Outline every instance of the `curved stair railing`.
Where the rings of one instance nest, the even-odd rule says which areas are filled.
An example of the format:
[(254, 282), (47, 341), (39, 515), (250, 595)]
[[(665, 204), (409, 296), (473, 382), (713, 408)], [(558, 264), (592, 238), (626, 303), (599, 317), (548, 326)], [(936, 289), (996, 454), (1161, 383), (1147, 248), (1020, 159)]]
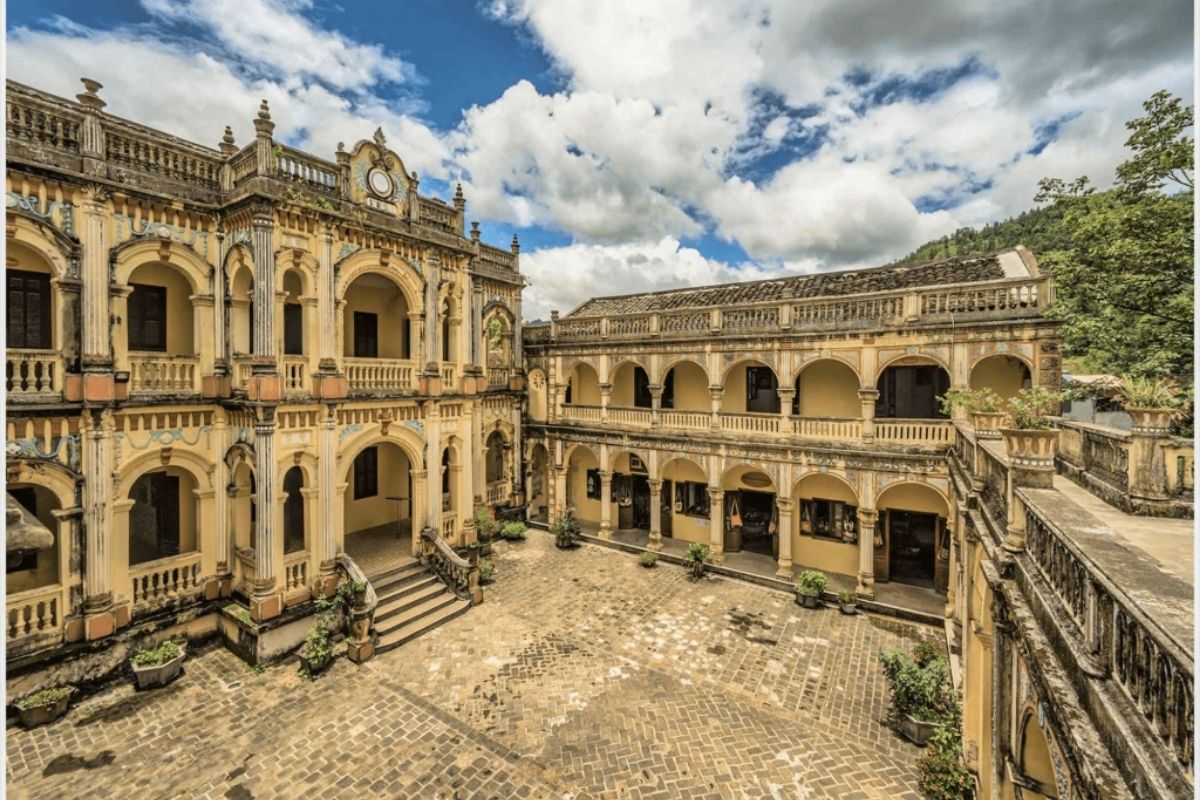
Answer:
[(347, 626), (347, 655), (353, 662), (360, 663), (371, 658), (375, 651), (375, 638), (373, 634), (373, 619), (378, 600), (375, 590), (365, 573), (349, 555), (341, 554), (337, 560), (338, 569), (351, 584), (365, 584), (365, 591), (360, 601), (352, 592), (348, 603)]
[(482, 601), (482, 593), (479, 581), (479, 568), (477, 562), (459, 556), (440, 536), (436, 530), (427, 526), (421, 530), (421, 559), (448, 587), (459, 599), (470, 600), (471, 605), (479, 605)]

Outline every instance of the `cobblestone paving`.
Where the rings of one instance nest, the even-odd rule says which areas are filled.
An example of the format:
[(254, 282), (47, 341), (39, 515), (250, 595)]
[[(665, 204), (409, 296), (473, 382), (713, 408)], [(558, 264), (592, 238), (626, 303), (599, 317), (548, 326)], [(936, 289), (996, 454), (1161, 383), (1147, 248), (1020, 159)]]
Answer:
[(498, 798), (916, 798), (914, 765), (918, 752), (884, 727), (885, 690), (873, 660), (875, 650), (922, 638), (937, 643), (937, 631), (869, 616), (843, 617), (832, 609), (812, 612), (797, 608), (787, 595), (716, 577), (693, 583), (677, 565), (642, 569), (633, 557), (592, 547), (557, 552), (549, 536), (532, 531), (526, 543), (496, 545), (497, 583), (486, 588), (486, 604), (409, 644), (357, 668), (343, 659), (317, 681), (302, 681), (292, 662), (257, 674), (217, 645), (193, 649), (182, 678), (167, 689), (137, 694), (124, 684), (80, 702), (63, 721), (30, 732), (8, 729), (7, 792), (13, 798), (228, 798), (236, 800), (309, 797)]

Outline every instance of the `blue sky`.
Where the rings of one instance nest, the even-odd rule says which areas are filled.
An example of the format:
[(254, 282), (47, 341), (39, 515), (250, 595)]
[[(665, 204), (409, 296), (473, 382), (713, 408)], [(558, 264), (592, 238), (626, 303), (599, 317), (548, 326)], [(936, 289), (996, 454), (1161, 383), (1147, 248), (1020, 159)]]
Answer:
[(109, 111), (212, 145), (228, 123), (245, 142), (259, 98), (269, 98), (278, 138), (329, 158), (337, 142), (367, 138), (378, 124), (427, 192), (446, 193), (460, 180), (486, 240), (506, 246), (514, 231), (521, 236), (527, 317), (568, 310), (587, 296), (881, 264), (936, 236), (1009, 216), (1030, 207), (1038, 178), (1087, 176), (1104, 186), (1123, 157), (1124, 121), (1139, 114), (1141, 100), (1164, 87), (1192, 102), (1192, 5), (1182, 0), (1061, 0), (1048, 6), (1041, 0), (923, 0), (919, 3), (893, 0), (658, 0), (506, 0), (380, 3), (310, 0), (44, 0), (8, 4), (9, 77), (71, 97), (83, 75), (99, 79)]

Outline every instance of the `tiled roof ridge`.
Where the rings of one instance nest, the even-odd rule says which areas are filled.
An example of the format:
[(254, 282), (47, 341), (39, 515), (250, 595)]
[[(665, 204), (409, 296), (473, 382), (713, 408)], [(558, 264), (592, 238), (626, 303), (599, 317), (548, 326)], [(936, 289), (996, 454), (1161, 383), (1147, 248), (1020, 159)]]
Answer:
[[(723, 290), (745, 294), (762, 293), (776, 287), (780, 291), (789, 286), (799, 289), (806, 284), (847, 281), (861, 275), (865, 280), (883, 274), (901, 275), (958, 266), (992, 267), (993, 274), (967, 276), (960, 281), (934, 280), (911, 284), (925, 286), (957, 282), (972, 282), (1001, 279), (1004, 275), (998, 260), (1003, 253), (1016, 252), (1016, 247), (980, 254), (963, 255), (912, 264), (894, 262), (884, 265), (865, 268), (801, 274), (741, 282), (731, 282), (589, 298), (569, 313), (567, 317), (628, 313), (636, 313), (654, 308), (694, 308), (721, 305), (720, 300), (705, 302), (697, 296), (699, 302), (667, 305), (661, 301), (677, 298), (681, 299)], [(797, 293), (796, 298), (845, 295), (858, 292), (836, 292), (808, 295)], [(613, 310), (624, 305), (627, 310)], [(866, 292), (883, 290), (866, 288)]]

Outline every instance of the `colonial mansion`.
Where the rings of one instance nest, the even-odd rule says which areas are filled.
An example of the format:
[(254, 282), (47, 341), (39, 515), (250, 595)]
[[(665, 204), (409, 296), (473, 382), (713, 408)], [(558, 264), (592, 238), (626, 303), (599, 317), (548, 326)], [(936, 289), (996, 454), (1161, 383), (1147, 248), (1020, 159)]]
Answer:
[[(345, 635), (354, 661), (397, 647), (462, 613), (488, 615), (473, 546), (481, 516), (552, 527), (571, 509), (592, 546), (681, 559), (690, 543), (706, 544), (714, 573), (788, 591), (802, 569), (821, 569), (881, 619), (900, 617), (943, 630), (963, 704), (964, 752), (981, 798), (1168, 798), (1190, 793), (1194, 776), (1191, 582), (1145, 555), (1145, 523), (1192, 515), (1192, 446), (1154, 419), (1123, 430), (1060, 417), (1058, 453), (1007, 452), (999, 433), (942, 401), (948, 391), (987, 388), (1006, 399), (1029, 387), (1059, 388), (1063, 380), (1060, 323), (1047, 315), (1055, 285), (1026, 247), (932, 262), (593, 299), (547, 322), (522, 325), (520, 246), (484, 244), (460, 186), (446, 201), (431, 196), (379, 129), (323, 158), (278, 143), (267, 102), (258, 109), (251, 142), (193, 143), (106, 113), (100, 84), (87, 80), (73, 101), (9, 81), (7, 121), (7, 679), (10, 696), (57, 684), (96, 684), (117, 676), (131, 650), (163, 639), (220, 640), (253, 665), (280, 660), (298, 647), (322, 597), (347, 581), (366, 584), (369, 612)], [(42, 546), (14, 530), (48, 530)]]

